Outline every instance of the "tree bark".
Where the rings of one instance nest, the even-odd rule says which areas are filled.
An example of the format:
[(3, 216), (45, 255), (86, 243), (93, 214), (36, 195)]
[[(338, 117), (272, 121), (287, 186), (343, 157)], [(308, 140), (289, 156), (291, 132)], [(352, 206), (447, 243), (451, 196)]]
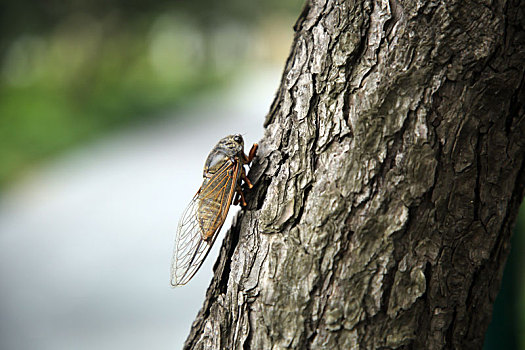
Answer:
[(512, 226), (524, 194), (525, 176), (525, 71), (525, 0), (445, 0), (359, 0), (351, 1), (313, 0), (306, 5), (295, 26), (296, 34), (278, 92), (266, 120), (265, 134), (249, 176), (256, 187), (247, 195), (248, 207), (239, 214), (224, 241), (204, 305), (193, 325), (185, 349), (376, 349), (380, 348), (449, 349), (481, 349), (508, 252)]

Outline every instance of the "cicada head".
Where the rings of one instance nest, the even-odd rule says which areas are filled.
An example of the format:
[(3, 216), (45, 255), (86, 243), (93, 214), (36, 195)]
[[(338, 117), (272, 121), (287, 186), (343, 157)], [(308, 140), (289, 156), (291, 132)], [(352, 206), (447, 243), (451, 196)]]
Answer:
[(233, 157), (243, 152), (244, 150), (244, 143), (242, 135), (238, 134), (234, 134), (236, 135), (231, 135), (227, 136), (220, 140), (215, 148), (220, 150), (230, 157)]
[(238, 134), (227, 136), (220, 140), (217, 144), (212, 150), (208, 156), (204, 168), (204, 175), (206, 178), (206, 174), (212, 174), (216, 172), (224, 163), (229, 161), (233, 161), (239, 156), (244, 154), (244, 142), (242, 136)]

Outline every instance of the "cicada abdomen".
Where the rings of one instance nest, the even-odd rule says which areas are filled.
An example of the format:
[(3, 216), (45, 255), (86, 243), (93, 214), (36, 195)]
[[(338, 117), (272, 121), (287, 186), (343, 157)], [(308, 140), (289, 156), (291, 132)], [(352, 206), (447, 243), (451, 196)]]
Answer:
[(219, 231), (225, 220), (236, 191), (241, 201), (241, 205), (246, 205), (243, 194), (239, 187), (242, 178), (250, 188), (251, 184), (246, 176), (244, 169), (244, 164), (249, 164), (253, 158), (258, 147), (255, 143), (247, 157), (244, 153), (244, 147), (242, 135), (230, 135), (220, 140), (210, 153), (206, 161), (203, 175), (204, 179), (201, 187), (184, 212), (179, 222), (176, 239), (171, 272), (171, 282), (172, 286), (184, 285), (191, 279), (201, 266), (216, 238)]

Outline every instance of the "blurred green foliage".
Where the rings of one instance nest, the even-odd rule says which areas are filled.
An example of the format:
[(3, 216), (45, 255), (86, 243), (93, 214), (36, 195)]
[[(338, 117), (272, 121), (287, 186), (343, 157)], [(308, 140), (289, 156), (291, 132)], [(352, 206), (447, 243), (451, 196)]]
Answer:
[(151, 47), (156, 37), (148, 38), (149, 33), (138, 30), (120, 30), (107, 39), (105, 34), (113, 29), (85, 18), (76, 18), (92, 28), (78, 27), (76, 22), (69, 23), (48, 36), (23, 36), (13, 43), (4, 58), (0, 91), (0, 186), (35, 161), (41, 159), (112, 128), (152, 115), (165, 108), (178, 105), (198, 89), (213, 87), (221, 78), (203, 66), (189, 63), (190, 57), (183, 60), (176, 55), (167, 62), (156, 62)]
[(302, 1), (270, 1), (266, 2), (230, 0), (218, 3), (214, 1), (171, 2), (119, 1), (54, 1), (38, 2), (24, 0), (20, 1), (5, 1), (0, 4), (0, 125), (0, 189), (35, 163), (79, 143), (88, 140), (109, 130), (143, 119), (155, 117), (188, 101), (198, 92), (216, 88), (235, 73), (237, 67), (249, 59), (247, 52), (253, 48), (253, 34), (261, 23), (279, 15), (294, 17), (298, 15)]

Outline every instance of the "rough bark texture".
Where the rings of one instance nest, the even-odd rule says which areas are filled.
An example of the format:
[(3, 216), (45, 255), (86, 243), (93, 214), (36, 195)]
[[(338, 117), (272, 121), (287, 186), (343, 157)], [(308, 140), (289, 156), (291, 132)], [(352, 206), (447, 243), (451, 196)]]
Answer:
[(314, 1), (306, 5), (295, 27), (296, 35), (279, 89), (267, 118), (265, 135), (249, 176), (256, 186), (247, 197), (250, 206), (239, 215), (224, 241), (204, 306), (194, 323), (185, 347), (189, 349), (372, 349), (383, 348), (446, 349), (481, 349), (509, 248), (511, 230), (524, 192), (525, 108), (524, 64), (525, 60), (524, 0), (470, 1), (390, 0)]

